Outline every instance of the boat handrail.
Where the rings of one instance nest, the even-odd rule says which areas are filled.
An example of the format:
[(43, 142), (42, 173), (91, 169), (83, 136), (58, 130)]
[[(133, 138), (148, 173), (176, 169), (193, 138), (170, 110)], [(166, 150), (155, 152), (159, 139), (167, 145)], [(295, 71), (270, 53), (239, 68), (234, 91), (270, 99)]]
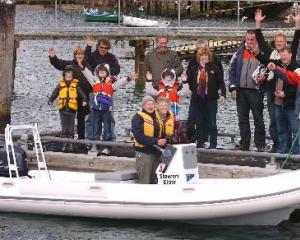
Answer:
[[(18, 131), (31, 130), (33, 138), (35, 150), (37, 161), (38, 168), (40, 176), (41, 178), (42, 174), (42, 173), (46, 172), (46, 176), (50, 181), (50, 174), (47, 168), (47, 167), (44, 154), (40, 136), (37, 125), (37, 123), (36, 123), (32, 125), (9, 125), (8, 123), (5, 129), (5, 140), (7, 156), (8, 167), (9, 169), (9, 175), (11, 179), (13, 175), (12, 173), (15, 172), (16, 177), (19, 178), (19, 173), (18, 173), (16, 157), (14, 149), (13, 140), (13, 131)], [(13, 158), (13, 163), (11, 162), (10, 155), (10, 150)]]

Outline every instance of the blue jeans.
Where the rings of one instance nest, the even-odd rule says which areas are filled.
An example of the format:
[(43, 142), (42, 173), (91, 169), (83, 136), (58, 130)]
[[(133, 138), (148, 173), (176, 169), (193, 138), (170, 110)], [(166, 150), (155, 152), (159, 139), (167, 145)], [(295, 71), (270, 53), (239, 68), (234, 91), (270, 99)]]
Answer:
[(204, 142), (206, 141), (207, 135), (207, 131), (210, 136), (210, 148), (216, 148), (217, 144), (217, 133), (218, 135), (216, 120), (217, 108), (218, 104), (217, 103), (217, 99), (206, 99), (208, 100), (198, 101), (194, 103), (195, 108), (194, 109), (193, 108), (196, 119), (196, 133), (197, 147), (201, 147), (200, 148), (204, 147)]
[[(289, 151), (288, 146), (288, 142), (289, 138), (291, 138), (293, 143), (295, 139), (296, 135), (298, 131), (297, 120), (297, 115), (294, 109), (286, 109), (281, 106), (276, 105), (275, 108), (276, 123), (278, 139), (277, 153), (286, 153)], [(298, 154), (299, 152), (299, 142), (297, 139), (296, 141), (291, 152), (294, 154)], [(288, 135), (291, 134), (291, 137)]]
[[(188, 113), (188, 118), (187, 125), (188, 123), (187, 130), (187, 131), (189, 135), (193, 135), (193, 130), (194, 132), (196, 121), (196, 115), (197, 101), (192, 98), (191, 97)], [(205, 142), (209, 141), (208, 140), (208, 116), (206, 115), (202, 116), (206, 118), (205, 122), (204, 120), (204, 125), (202, 125), (204, 133), (203, 133), (205, 137)]]
[(102, 123), (103, 125), (104, 132), (103, 135), (103, 140), (106, 141), (112, 141), (111, 124), (111, 112), (107, 110), (97, 110), (91, 109), (91, 112), (88, 117), (86, 125), (86, 135), (87, 139), (94, 140), (100, 140), (100, 139), (102, 132)]
[(275, 105), (272, 100), (273, 100), (273, 91), (269, 90), (267, 90), (267, 106), (269, 114), (270, 120), (269, 131), (272, 141), (273, 141), (273, 145), (275, 148), (276, 149), (278, 144), (277, 129), (276, 125), (275, 110)]

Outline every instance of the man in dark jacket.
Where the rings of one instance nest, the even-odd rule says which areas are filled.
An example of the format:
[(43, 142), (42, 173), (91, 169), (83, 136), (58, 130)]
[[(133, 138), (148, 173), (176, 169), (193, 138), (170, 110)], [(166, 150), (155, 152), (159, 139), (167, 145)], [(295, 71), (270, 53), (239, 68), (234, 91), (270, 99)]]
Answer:
[[(79, 58), (81, 62), (84, 57), (84, 49), (79, 46), (78, 46), (74, 49), (73, 56), (73, 60), (64, 60), (60, 59), (56, 56), (56, 52), (54, 48), (50, 48), (48, 54), (49, 52), (49, 58), (51, 65), (53, 65), (57, 70), (64, 71), (66, 66), (71, 65), (74, 69), (74, 78), (78, 80), (79, 80), (79, 86), (87, 97), (91, 92), (92, 88), (91, 86), (81, 71), (81, 69), (78, 64), (78, 60)], [(77, 100), (79, 101), (78, 105), (77, 118), (77, 128), (78, 138), (80, 139), (84, 139), (85, 137), (85, 116), (89, 113), (89, 109), (88, 106), (83, 107), (82, 104), (82, 99), (80, 98)]]
[(135, 139), (134, 143), (134, 147), (136, 152), (136, 167), (138, 178), (138, 183), (146, 184), (155, 183), (154, 180), (155, 179), (154, 175), (157, 167), (159, 163), (158, 160), (160, 153), (155, 146), (164, 146), (166, 143), (166, 139), (160, 139), (160, 129), (159, 122), (156, 117), (155, 110), (155, 100), (150, 96), (145, 96), (142, 101), (142, 111), (137, 113), (132, 120), (132, 131)]
[(263, 99), (264, 95), (263, 92), (258, 89), (256, 84), (252, 78), (252, 74), (259, 65), (259, 61), (255, 57), (253, 49), (257, 44), (254, 30), (248, 30), (246, 34), (246, 41), (241, 46), (233, 57), (230, 67), (229, 74), (229, 80), (230, 84), (229, 88), (232, 98), (236, 100), (239, 123), (240, 135), (241, 138), (240, 143), (240, 150), (249, 151), (251, 135), (249, 118), (250, 110), (252, 111), (255, 129), (254, 137), (254, 141), (258, 151), (264, 151), (265, 147), (265, 129), (263, 117)]
[[(267, 59), (274, 60), (280, 60), (279, 51), (287, 46), (287, 38), (285, 34), (281, 33), (277, 34), (274, 39), (275, 49), (273, 49), (269, 46), (265, 40), (261, 30), (261, 22), (266, 18), (262, 14), (262, 12), (259, 8), (255, 13), (256, 28), (255, 32), (258, 45), (260, 50)], [(270, 118), (269, 132), (273, 142), (273, 146), (272, 147), (271, 152), (275, 152), (277, 148), (278, 141), (275, 114), (275, 107), (273, 101), (273, 91), (267, 83), (267, 105)], [(291, 45), (292, 55), (292, 60), (295, 62), (298, 49), (300, 34), (300, 13), (295, 18), (295, 31), (293, 40)]]
[(87, 37), (86, 41), (87, 45), (85, 49), (85, 57), (87, 58), (87, 62), (88, 62), (92, 69), (90, 70), (94, 71), (95, 68), (100, 64), (108, 64), (110, 69), (110, 72), (112, 76), (117, 76), (120, 72), (120, 66), (118, 61), (115, 55), (109, 52), (109, 51), (111, 47), (109, 40), (102, 38), (104, 39), (99, 39), (96, 46), (96, 51), (95, 49), (92, 53), (93, 40), (91, 38)]
[[(270, 80), (269, 87), (272, 97), (271, 99), (274, 105), (275, 113), (275, 118), (277, 130), (278, 145), (276, 151), (278, 153), (288, 153), (288, 143), (290, 139), (294, 140), (297, 134), (298, 129), (297, 120), (297, 115), (295, 109), (295, 103), (296, 97), (297, 87), (289, 84), (288, 82), (281, 79), (275, 74), (274, 78)], [(255, 51), (258, 59), (271, 70), (275, 70), (275, 65), (284, 68), (289, 71), (295, 71), (299, 66), (295, 60), (293, 60), (291, 48), (286, 47), (279, 51), (280, 59), (278, 60), (272, 60), (266, 59), (262, 53), (258, 53), (259, 50)], [(293, 147), (292, 153), (297, 154), (299, 153), (299, 144), (297, 139)]]

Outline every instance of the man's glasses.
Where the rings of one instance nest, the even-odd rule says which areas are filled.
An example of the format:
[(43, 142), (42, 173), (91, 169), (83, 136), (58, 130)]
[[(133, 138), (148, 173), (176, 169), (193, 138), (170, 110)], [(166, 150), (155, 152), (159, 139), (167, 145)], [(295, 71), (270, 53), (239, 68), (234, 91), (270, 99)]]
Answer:
[(101, 46), (98, 48), (108, 50), (108, 47)]

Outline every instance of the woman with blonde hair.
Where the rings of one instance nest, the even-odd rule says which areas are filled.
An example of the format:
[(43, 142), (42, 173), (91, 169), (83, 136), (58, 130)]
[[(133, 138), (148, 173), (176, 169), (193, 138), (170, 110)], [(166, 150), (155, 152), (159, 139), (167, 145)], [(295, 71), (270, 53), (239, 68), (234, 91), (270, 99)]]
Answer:
[(221, 103), (224, 103), (226, 95), (226, 91), (225, 84), (223, 79), (222, 74), (218, 66), (213, 63), (212, 54), (209, 48), (205, 47), (206, 48), (198, 48), (196, 57), (197, 61), (197, 65), (193, 66), (190, 72), (188, 81), (190, 84), (190, 89), (192, 92), (192, 96), (191, 101), (195, 108), (196, 134), (197, 148), (204, 148), (204, 143), (206, 139), (205, 133), (205, 129), (207, 125), (206, 120), (208, 117), (208, 130), (210, 138), (210, 148), (217, 148), (217, 130), (216, 117), (218, 105), (219, 94), (219, 90), (222, 92), (220, 97)]

